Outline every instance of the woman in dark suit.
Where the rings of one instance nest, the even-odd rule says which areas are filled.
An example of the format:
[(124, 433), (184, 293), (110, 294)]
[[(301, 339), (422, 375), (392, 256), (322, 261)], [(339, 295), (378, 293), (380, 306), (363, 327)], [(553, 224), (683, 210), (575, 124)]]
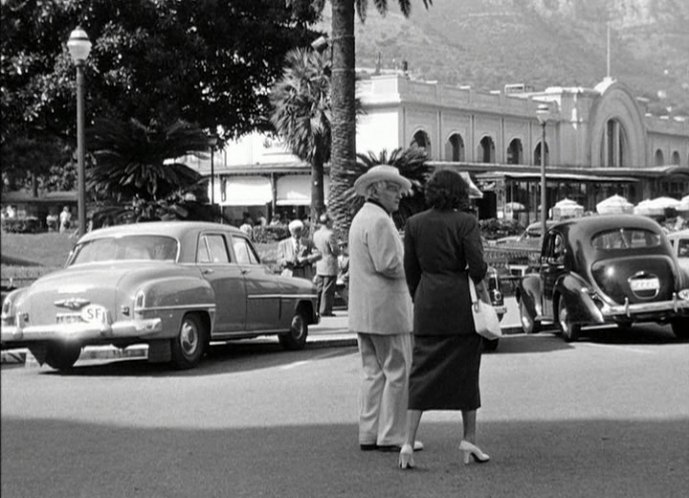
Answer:
[(463, 425), (463, 438), (459, 446), (467, 464), (472, 456), (476, 462), (487, 462), (490, 458), (475, 445), (476, 431), (476, 410), (480, 407), (479, 372), (482, 347), (481, 337), (476, 333), (472, 316), (468, 278), (472, 278), (480, 295), (487, 268), (484, 258), (479, 226), (476, 216), (466, 211), (469, 206), (469, 187), (459, 174), (450, 170), (440, 170), (433, 175), (426, 186), (426, 202), (431, 208), (408, 219), (406, 226), (404, 264), (408, 287), (414, 301), (414, 344), (412, 366), (410, 376), (406, 442), (400, 452), (399, 465), (402, 469), (414, 467), (412, 446), (423, 411), (430, 410), (461, 410)]

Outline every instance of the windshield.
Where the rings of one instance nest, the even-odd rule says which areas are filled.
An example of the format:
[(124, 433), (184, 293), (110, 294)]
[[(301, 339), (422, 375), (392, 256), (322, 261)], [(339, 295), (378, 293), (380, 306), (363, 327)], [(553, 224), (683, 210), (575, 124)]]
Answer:
[(598, 233), (592, 238), (591, 242), (594, 248), (601, 249), (630, 249), (656, 247), (660, 245), (660, 235), (651, 231), (637, 228), (620, 228)]
[(135, 235), (133, 236), (115, 237), (94, 239), (79, 245), (75, 248), (70, 264), (78, 264), (118, 260), (147, 260), (170, 261), (176, 260), (178, 244), (176, 240), (170, 237), (149, 235)]

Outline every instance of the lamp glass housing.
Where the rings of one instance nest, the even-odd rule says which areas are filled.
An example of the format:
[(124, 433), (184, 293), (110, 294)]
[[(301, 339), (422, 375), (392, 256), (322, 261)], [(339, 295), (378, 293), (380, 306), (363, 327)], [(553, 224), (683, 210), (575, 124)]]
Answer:
[(72, 59), (75, 64), (83, 63), (88, 58), (92, 45), (85, 31), (82, 28), (78, 27), (71, 32), (67, 45)]

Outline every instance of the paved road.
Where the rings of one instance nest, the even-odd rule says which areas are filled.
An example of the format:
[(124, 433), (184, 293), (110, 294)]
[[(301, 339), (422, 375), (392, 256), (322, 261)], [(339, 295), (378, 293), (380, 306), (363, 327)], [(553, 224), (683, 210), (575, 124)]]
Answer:
[(63, 375), (44, 369), (3, 366), (1, 378), (1, 491), (3, 498), (26, 496), (74, 497), (385, 496), (518, 496), (685, 496), (689, 485), (689, 344), (675, 342), (666, 327), (636, 328), (631, 337), (612, 330), (570, 346), (551, 334), (507, 336), (497, 353), (483, 355), (479, 442), (494, 458), (488, 465), (460, 466), (457, 449), (459, 425), (455, 412), (431, 412), (424, 417), (419, 435), (428, 448), (416, 457), (420, 468), (405, 474), (396, 468), (396, 454), (360, 453), (356, 441), (356, 401), (360, 361), (353, 347), (320, 347), (297, 352), (283, 352), (277, 344), (240, 344), (213, 347), (209, 358), (198, 369), (177, 373), (139, 359), (81, 361), (71, 373)]

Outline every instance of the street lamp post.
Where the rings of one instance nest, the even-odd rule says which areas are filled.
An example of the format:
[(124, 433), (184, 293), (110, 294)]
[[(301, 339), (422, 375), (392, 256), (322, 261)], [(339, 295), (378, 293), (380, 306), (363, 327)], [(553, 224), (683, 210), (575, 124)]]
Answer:
[(71, 32), (67, 45), (72, 59), (76, 67), (77, 105), (77, 151), (78, 173), (78, 206), (79, 234), (83, 236), (86, 232), (86, 212), (85, 189), (85, 159), (84, 110), (84, 81), (83, 68), (86, 60), (90, 52), (92, 45), (86, 33), (81, 27), (78, 27)]
[(546, 217), (546, 175), (545, 171), (546, 157), (546, 127), (550, 114), (550, 109), (548, 104), (539, 104), (537, 111), (537, 118), (542, 128), (542, 134), (540, 150), (541, 155), (540, 160), (540, 197), (541, 207), (540, 212), (542, 227), (541, 229), (542, 237), (545, 237), (547, 228)]
[(214, 194), (214, 150), (217, 144), (218, 140), (217, 135), (213, 134), (209, 136), (208, 143), (210, 147), (211, 151), (210, 163), (211, 169), (210, 188), (211, 194), (210, 199), (212, 208), (215, 209)]

